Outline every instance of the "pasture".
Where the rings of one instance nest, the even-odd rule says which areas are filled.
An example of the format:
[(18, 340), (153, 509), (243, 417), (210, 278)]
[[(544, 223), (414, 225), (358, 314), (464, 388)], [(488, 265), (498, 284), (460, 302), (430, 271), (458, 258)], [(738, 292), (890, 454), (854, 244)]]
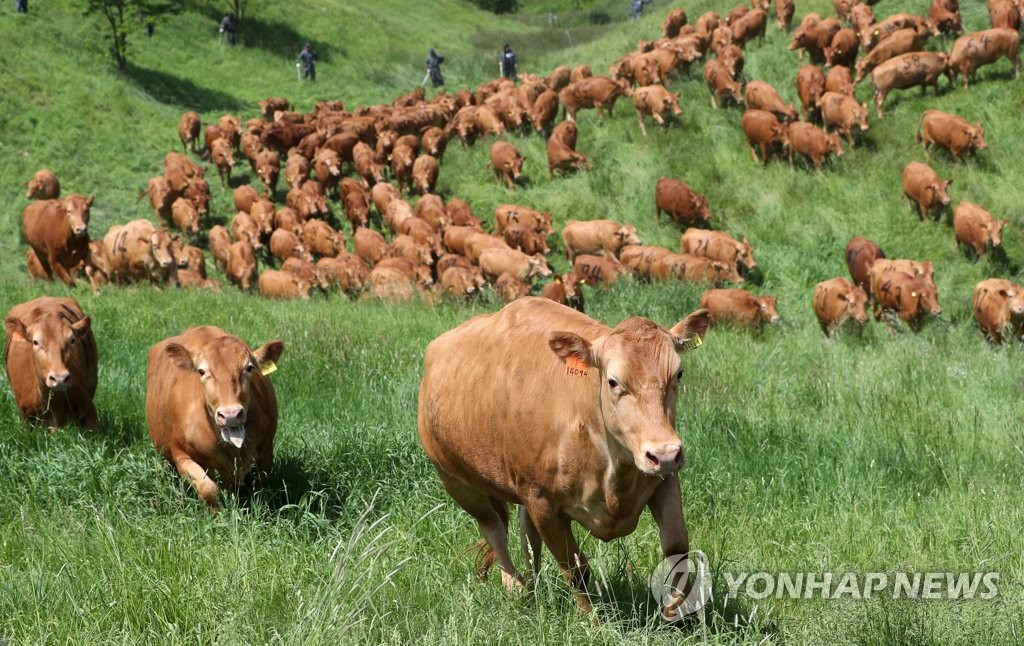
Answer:
[[(5, 309), (39, 295), (72, 295), (92, 318), (100, 353), (97, 432), (27, 428), (19, 418), (5, 379), (0, 390), (0, 643), (79, 643), (778, 643), (964, 644), (1019, 643), (1024, 635), (1024, 411), (1020, 345), (992, 346), (979, 334), (970, 309), (973, 285), (993, 275), (1018, 281), (1024, 249), (1019, 123), (1024, 87), (1005, 60), (982, 69), (968, 91), (943, 79), (940, 92), (894, 91), (860, 144), (816, 173), (803, 165), (753, 163), (740, 128), (740, 109), (712, 109), (699, 67), (668, 85), (681, 93), (682, 114), (665, 131), (651, 125), (643, 138), (627, 98), (601, 123), (592, 109), (579, 113), (579, 149), (593, 159), (593, 170), (547, 180), (543, 139), (505, 135), (526, 155), (525, 182), (514, 194), (498, 184), (486, 164), (488, 139), (466, 149), (452, 142), (440, 168), (439, 193), (464, 198), (486, 221), (501, 202), (553, 212), (557, 231), (569, 219), (611, 218), (634, 224), (645, 243), (678, 248), (680, 229), (654, 217), (653, 188), (659, 176), (680, 178), (709, 197), (713, 227), (750, 238), (761, 270), (755, 293), (777, 295), (783, 324), (760, 334), (716, 328), (687, 356), (677, 421), (689, 464), (680, 474), (691, 545), (709, 556), (716, 598), (704, 624), (663, 625), (645, 580), (660, 560), (656, 527), (646, 514), (633, 535), (604, 545), (577, 528), (577, 538), (597, 569), (596, 625), (581, 617), (550, 556), (529, 594), (508, 595), (493, 572), (485, 584), (476, 579), (466, 548), (479, 537), (474, 522), (446, 496), (416, 437), (416, 397), (425, 345), (472, 315), (500, 307), (493, 293), (468, 303), (385, 305), (331, 295), (300, 303), (269, 302), (225, 284), (222, 293), (108, 286), (101, 294), (28, 280), (21, 229), (25, 182), (42, 166), (60, 176), (64, 193), (96, 194), (91, 234), (153, 212), (139, 194), (167, 151), (179, 149), (175, 126), (181, 113), (195, 108), (207, 123), (228, 112), (255, 117), (259, 98), (282, 95), (306, 112), (319, 100), (341, 99), (348, 107), (386, 102), (418, 85), (429, 46), (444, 54), (448, 88), (473, 87), (495, 75), (498, 48), (508, 40), (519, 54), (520, 70), (545, 74), (559, 64), (588, 64), (599, 74), (643, 38), (654, 38), (669, 7), (684, 6), (692, 21), (706, 10), (728, 11), (725, 0), (654, 3), (639, 21), (626, 21), (627, 2), (568, 3), (552, 27), (545, 8), (527, 1), (521, 15), (494, 17), (463, 1), (350, 3), (326, 0), (313, 3), (250, 3), (251, 24), (235, 49), (216, 41), (220, 6), (192, 0), (158, 26), (153, 39), (133, 39), (127, 79), (112, 71), (99, 32), (78, 3), (32, 3), (27, 16), (0, 8), (0, 38), (6, 43), (0, 85), (0, 301)], [(219, 325), (256, 346), (277, 337), (286, 344), (274, 381), (281, 410), (273, 468), (260, 488), (222, 496), (223, 511), (212, 515), (152, 449), (144, 417), (146, 352), (152, 344), (195, 324)], [(825, 341), (810, 309), (813, 284), (846, 273), (842, 247), (853, 234), (877, 240), (890, 257), (933, 259), (943, 318), (893, 336), (872, 320), (864, 331)], [(939, 108), (983, 123), (989, 149), (957, 165), (940, 150), (930, 160), (941, 176), (953, 178), (952, 201), (970, 200), (1013, 222), (1004, 233), (1005, 254), (972, 259), (956, 248), (948, 218), (922, 223), (902, 194), (899, 175), (906, 162), (925, 159), (913, 136), (924, 109)], [(727, 575), (742, 572), (999, 572), (999, 594), (991, 600), (737, 598), (726, 603)], [(612, 325), (635, 313), (669, 326), (697, 308), (701, 285), (645, 284), (625, 279), (609, 290), (586, 288), (587, 314)], [(747, 44), (744, 78), (767, 80), (794, 103), (797, 56), (770, 19), (765, 42)], [(306, 39), (321, 53), (316, 85), (295, 82), (293, 60)], [(213, 222), (225, 223), (234, 209), (211, 171)], [(989, 26), (984, 3), (961, 3), (966, 32)], [(925, 0), (881, 0), (875, 14), (928, 11)], [(833, 14), (827, 0), (798, 0), (797, 13)], [(557, 272), (567, 269), (560, 237), (554, 235), (551, 261)], [(612, 15), (608, 24), (589, 24), (588, 11)], [(233, 184), (255, 180), (241, 164)], [(948, 51), (953, 39), (939, 38), (928, 47)], [(870, 101), (870, 83), (863, 82), (856, 97)]]

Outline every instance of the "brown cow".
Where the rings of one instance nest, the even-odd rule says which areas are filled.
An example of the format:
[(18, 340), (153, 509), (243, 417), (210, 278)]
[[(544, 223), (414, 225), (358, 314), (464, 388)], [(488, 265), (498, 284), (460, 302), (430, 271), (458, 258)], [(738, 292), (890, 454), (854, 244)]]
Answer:
[(364, 261), (354, 254), (345, 253), (333, 258), (321, 258), (316, 264), (317, 271), (329, 285), (337, 286), (339, 290), (352, 297), (357, 296), (369, 286), (369, 270)]
[(976, 320), (983, 334), (993, 343), (1001, 343), (1008, 339), (1021, 339), (1024, 335), (1024, 289), (1004, 279), (993, 278), (979, 282), (975, 287), (973, 297), (973, 309)]
[(256, 252), (263, 248), (259, 226), (252, 217), (243, 212), (238, 212), (232, 219), (229, 226), (233, 239), (238, 240), (244, 240), (250, 244)]
[(293, 232), (282, 229), (275, 229), (272, 234), (269, 241), (269, 247), (272, 255), (282, 262), (289, 258), (296, 257), (307, 261), (312, 262), (312, 257), (297, 235)]
[(990, 0), (987, 4), (989, 13), (991, 26), (994, 28), (1004, 28), (1019, 31), (1021, 26), (1021, 3), (1008, 0)]
[(869, 286), (868, 291), (871, 295), (876, 289), (875, 285), (886, 278), (890, 272), (901, 272), (914, 277), (923, 279), (927, 282), (934, 284), (934, 264), (930, 261), (920, 261), (908, 259), (892, 259), (878, 258), (869, 269)]
[(799, 27), (795, 30), (789, 46), (790, 51), (799, 50), (799, 57), (802, 61), (803, 51), (807, 52), (812, 63), (818, 64), (825, 63), (824, 48), (830, 45), (834, 37), (840, 30), (842, 26), (839, 20), (831, 17), (822, 18), (816, 14), (807, 14)]
[(973, 33), (962, 36), (955, 41), (948, 60), (948, 68), (952, 81), (958, 72), (963, 78), (964, 88), (968, 88), (968, 78), (975, 78), (975, 72), (980, 66), (993, 63), (1004, 57), (1012, 62), (1016, 78), (1020, 78), (1021, 65), (1019, 55), (1020, 36), (1015, 29), (996, 28)]
[(844, 153), (838, 133), (834, 132), (830, 134), (812, 124), (805, 122), (793, 122), (788, 125), (789, 157), (790, 165), (793, 166), (795, 154), (798, 153), (813, 163), (815, 169), (820, 171), (822, 160), (832, 154), (841, 157)]
[(797, 114), (792, 104), (785, 104), (776, 90), (768, 82), (754, 80), (747, 84), (745, 96), (746, 105), (747, 109), (762, 109), (773, 113), (780, 121), (787, 123), (797, 120)]
[(847, 28), (842, 28), (833, 37), (829, 46), (823, 47), (823, 52), (825, 59), (825, 65), (830, 67), (840, 65), (850, 68), (854, 67), (858, 50), (859, 44), (856, 33), (853, 29)]
[(257, 260), (253, 246), (247, 240), (240, 240), (228, 246), (225, 274), (229, 281), (237, 285), (244, 291), (248, 291), (257, 279)]
[(196, 235), (199, 233), (199, 224), (200, 216), (198, 211), (193, 203), (185, 197), (180, 197), (175, 200), (171, 206), (172, 221), (175, 227), (183, 231)]
[(855, 284), (866, 291), (870, 288), (870, 269), (876, 260), (886, 258), (885, 254), (878, 244), (860, 236), (854, 236), (847, 244), (845, 248), (845, 257), (849, 272)]
[(987, 149), (987, 143), (984, 137), (984, 131), (980, 122), (973, 125), (960, 116), (935, 110), (928, 110), (923, 113), (915, 141), (922, 143), (927, 157), (929, 152), (929, 146), (935, 144), (948, 150), (956, 163), (962, 154), (975, 154), (979, 150)]
[(552, 134), (547, 143), (547, 153), (549, 172), (549, 179), (553, 179), (555, 169), (563, 173), (576, 171), (582, 168), (591, 168), (591, 162), (586, 155), (575, 151), (576, 129), (575, 124), (570, 121), (564, 121), (553, 129)]
[(716, 285), (726, 282), (743, 283), (744, 279), (739, 275), (734, 262), (724, 262), (686, 253), (681, 254), (670, 253), (657, 255), (650, 264), (650, 279), (662, 281), (669, 280), (677, 280), (689, 283), (698, 283), (707, 282)]
[(517, 224), (513, 224), (506, 227), (503, 234), (505, 240), (509, 247), (520, 250), (528, 255), (534, 255), (539, 253), (545, 255), (550, 254), (550, 249), (544, 236), (531, 227)]
[(542, 255), (529, 256), (519, 251), (505, 247), (496, 246), (483, 249), (478, 255), (478, 263), (485, 277), (494, 280), (504, 273), (509, 273), (525, 282), (537, 277), (544, 278), (550, 277), (553, 273)]
[(938, 94), (938, 80), (943, 73), (947, 73), (949, 55), (943, 52), (911, 52), (896, 56), (878, 65), (871, 73), (877, 116), (882, 119), (882, 105), (888, 93), (894, 89), (904, 89), (920, 85), (923, 89), (932, 86)]
[(286, 161), (285, 175), (286, 181), (290, 188), (296, 188), (309, 178), (310, 167), (310, 163), (308, 159), (302, 155), (297, 154), (289, 154)]
[(776, 309), (778, 299), (774, 296), (756, 296), (742, 289), (729, 288), (727, 289), (711, 289), (702, 294), (699, 301), (700, 307), (707, 310), (710, 314), (713, 327), (728, 322), (739, 326), (760, 329), (765, 323), (778, 324), (780, 319)]
[(931, 0), (929, 11), (929, 22), (939, 34), (962, 34), (963, 30), (962, 23), (962, 18), (959, 12), (959, 2), (956, 0)]
[(212, 143), (210, 158), (215, 165), (224, 188), (228, 188), (230, 184), (230, 178), (231, 172), (235, 164), (230, 142), (225, 138), (219, 138)]
[(875, 318), (880, 321), (885, 315), (889, 326), (893, 314), (906, 323), (916, 332), (923, 325), (926, 315), (940, 316), (942, 311), (938, 301), (937, 291), (934, 284), (922, 278), (915, 277), (899, 271), (891, 271), (879, 276), (878, 280), (872, 280), (872, 296), (875, 303)]
[(289, 258), (282, 263), (281, 267), (281, 271), (287, 272), (309, 283), (311, 287), (315, 287), (325, 292), (330, 288), (330, 283), (324, 270), (320, 269), (317, 265), (299, 258)]
[(197, 177), (190, 180), (184, 196), (192, 202), (196, 209), (200, 218), (205, 218), (209, 212), (209, 203), (212, 198), (209, 186), (205, 179)]
[(855, 30), (858, 34), (862, 34), (872, 25), (877, 22), (874, 12), (871, 6), (862, 2), (855, 2), (852, 6), (850, 12), (850, 21)]
[(875, 47), (866, 56), (855, 64), (856, 72), (855, 82), (859, 83), (866, 74), (882, 63), (901, 54), (922, 50), (928, 38), (928, 31), (911, 28), (899, 29)]
[(331, 192), (337, 187), (342, 175), (342, 162), (337, 152), (329, 148), (322, 148), (317, 151), (313, 161), (313, 169), (318, 182), (322, 185), (327, 192)]
[(166, 225), (172, 220), (172, 204), (179, 198), (179, 194), (176, 190), (172, 188), (171, 183), (163, 176), (154, 176), (149, 179), (147, 183), (147, 188), (145, 193), (148, 197), (157, 219), (161, 224)]
[(529, 111), (529, 118), (537, 133), (541, 134), (546, 137), (550, 136), (551, 131), (559, 106), (558, 93), (552, 89), (545, 89), (537, 98)]
[(74, 299), (65, 297), (40, 297), (12, 307), (5, 320), (5, 334), (4, 357), (6, 373), (20, 416), (27, 421), (38, 420), (53, 428), (73, 423), (80, 427), (92, 429), (98, 428), (98, 417), (93, 401), (97, 384), (97, 346), (92, 332), (90, 319)]
[(637, 245), (630, 245), (622, 249), (619, 255), (620, 261), (636, 279), (647, 280), (651, 279), (651, 270), (653, 262), (658, 258), (672, 253), (669, 249), (657, 246)]
[(183, 245), (180, 238), (173, 238), (171, 246), (171, 251), (177, 268), (182, 269), (192, 269), (204, 280), (207, 276), (205, 257), (201, 249), (193, 245)]
[(250, 213), (252, 205), (260, 199), (259, 193), (251, 185), (245, 184), (235, 188), (233, 192), (233, 201), (236, 211)]
[(439, 273), (439, 281), (440, 288), (442, 293), (449, 296), (467, 298), (477, 293), (486, 283), (480, 270), (475, 267), (466, 267), (452, 266)]
[(1009, 220), (997, 220), (986, 210), (979, 205), (962, 200), (954, 209), (953, 224), (957, 245), (966, 245), (972, 248), (977, 256), (983, 255), (990, 243), (992, 249), (1001, 248), (1001, 232), (1004, 227), (1009, 224)]
[(605, 108), (611, 116), (615, 103), (619, 97), (624, 95), (629, 96), (632, 92), (627, 81), (613, 79), (601, 76), (589, 76), (562, 89), (559, 93), (559, 99), (563, 109), (563, 117), (573, 122), (577, 111), (584, 108), (596, 108), (599, 118), (603, 119)]
[(497, 181), (499, 185), (504, 182), (510, 190), (515, 190), (515, 182), (521, 178), (522, 165), (526, 160), (514, 145), (508, 142), (499, 140), (494, 142), (491, 147), (489, 164), (492, 168)]
[(776, 8), (777, 26), (781, 31), (788, 32), (791, 27), (792, 21), (795, 11), (795, 5), (794, 0), (775, 0), (776, 4)]
[(310, 254), (321, 257), (333, 257), (345, 250), (345, 240), (340, 231), (336, 231), (326, 222), (322, 220), (310, 220), (303, 223), (301, 234), (303, 244)]
[(260, 273), (258, 280), (258, 288), (260, 296), (264, 298), (294, 300), (309, 300), (311, 285), (308, 281), (288, 271), (270, 269), (266, 269)]
[(513, 301), (530, 295), (530, 285), (509, 273), (504, 273), (493, 283), (493, 290), (504, 303), (509, 303)]
[(763, 9), (759, 8), (755, 8), (737, 19), (730, 21), (730, 27), (733, 32), (733, 43), (741, 47), (757, 35), (759, 44), (763, 44), (767, 20), (767, 12)]
[[(675, 430), (676, 397), (682, 370), (677, 355), (706, 333), (708, 313), (698, 310), (668, 330), (636, 316), (611, 329), (548, 299), (530, 298), (513, 302), (498, 313), (479, 316), (433, 341), (426, 351), (424, 375), (419, 392), (419, 439), (451, 497), (477, 520), (484, 539), (477, 569), (483, 574), (497, 560), (505, 587), (521, 589), (524, 584), (507, 548), (507, 503), (523, 504), (520, 519), (534, 574), (539, 571), (542, 539), (554, 556), (566, 581), (577, 587), (579, 608), (591, 610), (587, 592), (589, 565), (572, 534), (572, 518), (604, 541), (632, 533), (645, 506), (651, 508), (659, 525), (664, 556), (688, 554), (689, 548), (676, 473), (684, 463), (682, 446)], [(517, 374), (527, 375), (524, 397), (507, 397), (498, 386)], [(681, 599), (671, 597), (662, 612), (671, 617), (680, 612)], [(464, 348), (479, 347), (471, 361)]]
[(544, 285), (539, 297), (549, 299), (572, 308), (583, 313), (585, 308), (582, 286), (586, 280), (574, 271), (570, 271), (560, 276), (555, 276), (552, 281)]
[(436, 159), (440, 162), (446, 150), (448, 140), (448, 136), (442, 128), (435, 126), (430, 126), (421, 134), (421, 144), (423, 151)]
[(869, 129), (867, 118), (869, 109), (867, 103), (858, 103), (854, 97), (846, 94), (831, 92), (827, 92), (818, 100), (826, 133), (830, 127), (844, 134), (851, 148), (855, 145), (852, 132), (855, 125), (862, 134)]
[(635, 89), (632, 98), (636, 108), (638, 121), (643, 135), (647, 135), (644, 123), (644, 116), (649, 115), (663, 128), (667, 127), (666, 117), (670, 119), (672, 115), (681, 115), (681, 110), (678, 103), (680, 93), (672, 93), (660, 85), (650, 85)]
[(58, 199), (60, 194), (60, 187), (59, 180), (53, 172), (45, 168), (37, 171), (33, 176), (26, 184), (27, 190), (26, 199), (33, 200), (43, 200)]
[(104, 255), (109, 268), (108, 276), (112, 282), (121, 283), (147, 280), (158, 285), (170, 282), (176, 284), (176, 265), (171, 247), (173, 240), (164, 227), (156, 227), (146, 219), (137, 219), (122, 225), (111, 226), (103, 238)]
[(424, 154), (419, 156), (415, 159), (411, 168), (411, 186), (422, 195), (430, 193), (434, 191), (436, 185), (438, 174), (438, 160), (434, 157), (428, 154)]
[[(765, 110), (753, 109), (746, 109), (744, 113), (741, 122), (754, 161), (768, 164), (769, 154), (787, 155), (789, 150), (788, 128), (778, 120), (774, 114)], [(762, 158), (758, 159), (756, 151), (759, 147)]]
[(589, 284), (595, 286), (612, 286), (621, 275), (630, 273), (628, 269), (612, 257), (587, 254), (581, 254), (575, 257), (572, 266), (574, 272), (580, 276)]
[(835, 92), (854, 96), (855, 92), (855, 83), (848, 67), (842, 66), (836, 66), (830, 69), (826, 77), (825, 86), (825, 92)]
[(752, 247), (746, 237), (740, 242), (725, 232), (706, 230), (694, 228), (687, 228), (681, 237), (680, 244), (681, 251), (685, 254), (691, 254), (704, 257), (726, 263), (738, 270), (752, 270), (758, 266), (753, 256)]
[(152, 346), (148, 355), (146, 403), (146, 417), (151, 438), (157, 451), (171, 462), (181, 476), (195, 487), (199, 496), (212, 512), (218, 509), (218, 487), (210, 476), (216, 472), (223, 486), (239, 488), (255, 465), (264, 472), (271, 467), (278, 408), (273, 386), (267, 376), (275, 370), (284, 348), (281, 340), (274, 340), (255, 350), (237, 337), (211, 325), (188, 328), (180, 335), (166, 339)]
[(606, 219), (598, 219), (586, 221), (581, 221), (569, 219), (563, 229), (562, 236), (568, 261), (572, 263), (575, 255), (580, 253), (606, 256), (616, 259), (619, 251), (623, 246), (643, 244), (636, 233), (635, 226)]
[(389, 249), (389, 256), (397, 258), (404, 258), (417, 265), (422, 265), (428, 267), (433, 264), (432, 250), (430, 245), (406, 234), (400, 234), (395, 237)]
[(711, 219), (706, 194), (699, 194), (686, 184), (679, 180), (672, 178), (660, 177), (656, 184), (655, 191), (655, 202), (656, 218), (660, 221), (660, 216), (663, 211), (678, 224), (685, 226), (706, 224)]
[(731, 96), (737, 105), (743, 103), (742, 84), (734, 80), (728, 68), (720, 60), (714, 59), (707, 62), (704, 66), (704, 77), (711, 96), (711, 104), (713, 108), (718, 108), (721, 102), (724, 106), (723, 98), (727, 95)]
[(208, 246), (211, 256), (222, 271), (225, 271), (228, 261), (228, 250), (232, 243), (230, 235), (227, 229), (221, 225), (214, 225), (208, 233)]
[(934, 35), (938, 35), (928, 24), (927, 19), (921, 16), (907, 13), (896, 13), (860, 31), (861, 44), (865, 52), (869, 52), (886, 39), (899, 30), (909, 28), (931, 32)]
[(680, 29), (687, 24), (687, 15), (685, 10), (681, 8), (677, 8), (671, 10), (666, 16), (661, 25), (663, 36), (666, 38), (676, 38), (679, 34)]
[(928, 165), (920, 162), (911, 162), (905, 168), (902, 176), (904, 195), (917, 207), (921, 221), (931, 217), (933, 211), (938, 215), (950, 202), (948, 188), (953, 180), (941, 180), (937, 173)]
[(517, 224), (532, 228), (546, 238), (553, 232), (551, 212), (540, 212), (525, 206), (510, 204), (503, 204), (496, 207), (494, 215), (494, 231), (501, 235), (510, 224)]
[(799, 99), (801, 101), (803, 120), (807, 121), (820, 122), (820, 111), (817, 105), (819, 99), (825, 93), (826, 77), (819, 66), (809, 64), (801, 67), (796, 78)]
[(864, 289), (855, 285), (845, 278), (840, 277), (818, 283), (814, 289), (812, 302), (815, 314), (825, 336), (829, 337), (851, 319), (861, 326), (867, 322), (865, 307), (867, 299), (867, 295)]
[(257, 154), (255, 162), (255, 171), (264, 189), (265, 196), (272, 197), (276, 191), (280, 170), (280, 159), (278, 155), (275, 151), (264, 149)]
[(387, 255), (388, 250), (388, 246), (386, 241), (381, 233), (365, 227), (358, 227), (353, 234), (353, 239), (355, 252), (368, 266), (373, 267), (383, 258)]
[(193, 111), (188, 111), (181, 115), (178, 127), (179, 138), (183, 147), (183, 153), (187, 153), (190, 148), (193, 153), (197, 152), (197, 142), (202, 130), (201, 119), (199, 114)]
[(84, 265), (89, 257), (88, 225), (94, 197), (86, 198), (76, 193), (62, 199), (40, 200), (28, 204), (23, 211), (23, 231), (30, 248), (26, 254), (26, 261), (34, 277), (49, 280), (60, 278), (67, 286), (75, 286), (75, 279), (72, 274)]

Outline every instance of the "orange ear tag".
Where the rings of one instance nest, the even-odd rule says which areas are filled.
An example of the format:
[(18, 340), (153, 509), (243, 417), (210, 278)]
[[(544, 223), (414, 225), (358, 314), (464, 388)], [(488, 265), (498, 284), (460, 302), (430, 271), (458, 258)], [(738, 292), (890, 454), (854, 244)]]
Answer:
[(566, 360), (566, 375), (570, 376), (587, 377), (589, 366), (586, 361), (583, 360), (574, 355), (570, 355)]

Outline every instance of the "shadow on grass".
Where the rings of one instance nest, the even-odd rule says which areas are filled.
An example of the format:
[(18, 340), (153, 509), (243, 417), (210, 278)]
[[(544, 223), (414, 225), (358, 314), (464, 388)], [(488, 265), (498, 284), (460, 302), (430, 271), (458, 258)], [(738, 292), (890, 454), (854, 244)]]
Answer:
[(202, 113), (229, 110), (238, 110), (246, 107), (246, 102), (230, 94), (214, 89), (199, 86), (184, 77), (175, 76), (159, 71), (140, 67), (129, 63), (128, 76), (139, 86), (155, 99), (163, 103), (188, 106)]
[[(346, 56), (343, 47), (315, 40), (298, 32), (288, 23), (264, 21), (250, 14), (243, 17), (238, 26), (237, 33), (237, 46), (261, 49), (286, 58), (297, 57), (304, 44), (309, 41), (320, 62), (331, 62), (333, 55)], [(217, 36), (216, 27), (224, 16), (221, 3), (200, 3), (195, 1), (188, 3), (192, 10), (203, 15), (211, 21), (215, 27), (212, 33)]]

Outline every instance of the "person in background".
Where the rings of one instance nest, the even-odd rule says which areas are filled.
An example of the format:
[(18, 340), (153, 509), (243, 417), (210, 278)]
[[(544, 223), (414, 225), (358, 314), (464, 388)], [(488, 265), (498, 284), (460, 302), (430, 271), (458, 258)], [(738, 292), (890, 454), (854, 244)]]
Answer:
[(503, 77), (515, 80), (517, 76), (517, 57), (508, 44), (505, 44), (499, 60), (500, 74)]
[(28, 0), (15, 0), (15, 8), (16, 12), (21, 13), (27, 13), (28, 9)]
[(444, 62), (445, 58), (437, 53), (434, 48), (430, 48), (426, 63), (427, 73), (434, 87), (444, 86), (444, 80), (439, 66)]
[(645, 7), (653, 1), (651, 0), (631, 0), (630, 11), (630, 19), (635, 20), (639, 19)]
[(302, 77), (314, 81), (316, 76), (315, 65), (317, 59), (317, 55), (312, 49), (310, 43), (306, 42), (297, 59), (297, 64), (301, 65), (302, 69)]
[(233, 12), (226, 12), (219, 26), (219, 33), (226, 34), (226, 38), (229, 45), (234, 45), (236, 42), (236, 36), (237, 20)]

